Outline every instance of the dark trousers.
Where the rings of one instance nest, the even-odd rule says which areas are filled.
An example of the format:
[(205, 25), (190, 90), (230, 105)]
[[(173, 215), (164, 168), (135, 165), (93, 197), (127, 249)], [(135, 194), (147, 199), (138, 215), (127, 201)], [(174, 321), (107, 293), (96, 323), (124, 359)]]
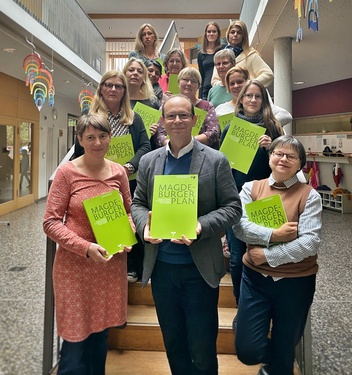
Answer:
[[(136, 232), (136, 238), (138, 242), (134, 245), (133, 244), (132, 249), (131, 251), (127, 253), (127, 271), (130, 272), (136, 272), (139, 280), (142, 277), (143, 269), (144, 250), (144, 246), (143, 242), (140, 238)], [(133, 197), (134, 192), (136, 188), (136, 180), (130, 180), (129, 183), (131, 196)]]
[(144, 246), (137, 233), (136, 236), (138, 242), (134, 245), (133, 244), (132, 249), (131, 251), (127, 253), (127, 271), (130, 272), (137, 272), (138, 278), (139, 280), (142, 276), (143, 270), (144, 248)]
[(80, 342), (71, 342), (64, 340), (62, 345), (58, 371), (57, 375), (105, 375), (105, 367), (108, 345), (108, 335), (109, 329), (105, 329), (104, 331), (98, 333), (94, 333), (84, 340)]
[(161, 329), (171, 371), (173, 375), (216, 375), (218, 371), (216, 344), (218, 329), (218, 315), (217, 306), (219, 294), (219, 288), (212, 288), (205, 282), (194, 264), (186, 265), (169, 264), (164, 262), (157, 261), (151, 279), (152, 291), (158, 318)]
[(238, 306), (240, 294), (240, 288), (242, 276), (243, 261), (242, 260), (243, 256), (246, 251), (246, 244), (242, 241), (237, 238), (234, 233), (231, 227), (226, 230), (226, 236), (230, 252), (230, 270), (233, 286), (233, 292)]
[[(238, 359), (248, 365), (263, 363), (269, 364), (270, 375), (293, 375), (293, 367), (295, 355), (295, 348), (303, 334), (308, 313), (314, 296), (316, 275), (306, 276), (308, 277), (286, 278), (274, 281), (272, 277), (266, 277), (244, 265), (242, 275), (241, 290), (237, 318), (237, 323), (235, 343)], [(267, 337), (272, 323), (271, 338)]]

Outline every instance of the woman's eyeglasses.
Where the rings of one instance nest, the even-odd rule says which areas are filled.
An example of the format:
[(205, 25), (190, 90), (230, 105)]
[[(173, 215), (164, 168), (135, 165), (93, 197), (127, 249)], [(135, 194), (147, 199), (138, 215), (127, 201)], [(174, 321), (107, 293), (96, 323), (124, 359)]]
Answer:
[(285, 158), (283, 157), (286, 156), (286, 159), (291, 162), (293, 162), (299, 159), (300, 159), (297, 155), (284, 153), (279, 151), (273, 151), (272, 154), (275, 157), (279, 159)]
[(125, 86), (121, 84), (114, 84), (110, 82), (105, 82), (104, 81), (103, 86), (109, 90), (112, 90), (113, 86), (117, 91), (120, 91), (126, 88), (125, 87)]
[(254, 97), (256, 101), (261, 101), (263, 99), (261, 95), (259, 94), (245, 93), (247, 94), (242, 95), (249, 100), (252, 100)]

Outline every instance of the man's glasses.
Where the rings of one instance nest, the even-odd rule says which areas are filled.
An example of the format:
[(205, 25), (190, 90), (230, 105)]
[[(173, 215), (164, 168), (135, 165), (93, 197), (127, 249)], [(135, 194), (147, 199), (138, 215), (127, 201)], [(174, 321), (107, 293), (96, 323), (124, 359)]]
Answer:
[(164, 118), (168, 120), (175, 120), (177, 117), (178, 116), (180, 120), (186, 120), (192, 117), (193, 117), (193, 115), (189, 113), (169, 113), (164, 115)]
[(117, 91), (122, 91), (125, 87), (124, 85), (120, 84), (114, 84), (110, 82), (104, 82), (103, 84), (105, 88), (108, 88), (106, 89), (112, 90), (113, 86)]

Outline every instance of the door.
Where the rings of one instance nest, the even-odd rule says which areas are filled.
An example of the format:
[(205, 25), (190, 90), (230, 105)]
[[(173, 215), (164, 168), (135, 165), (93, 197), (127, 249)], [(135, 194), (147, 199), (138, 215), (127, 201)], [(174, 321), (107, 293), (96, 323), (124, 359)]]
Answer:
[(33, 146), (34, 142), (35, 127), (34, 123), (7, 118), (0, 118), (0, 215), (4, 214), (25, 206), (34, 203), (34, 192), (38, 188), (37, 177), (37, 169), (35, 165), (38, 159), (34, 157)]

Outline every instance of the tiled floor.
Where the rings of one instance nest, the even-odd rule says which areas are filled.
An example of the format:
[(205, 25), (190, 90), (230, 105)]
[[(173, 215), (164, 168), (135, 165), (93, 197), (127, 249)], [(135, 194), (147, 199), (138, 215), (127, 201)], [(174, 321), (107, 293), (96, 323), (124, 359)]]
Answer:
[[(46, 238), (42, 230), (42, 219), (46, 201), (40, 201), (34, 205), (0, 217), (0, 222), (9, 221), (10, 225), (0, 223), (0, 375), (42, 375), (42, 370), (44, 299), (45, 268), (46, 254)], [(317, 290), (312, 310), (313, 375), (352, 375), (352, 290), (351, 286), (352, 274), (352, 214), (343, 215), (330, 211), (323, 211), (324, 225), (319, 260), (320, 268), (317, 280)]]

